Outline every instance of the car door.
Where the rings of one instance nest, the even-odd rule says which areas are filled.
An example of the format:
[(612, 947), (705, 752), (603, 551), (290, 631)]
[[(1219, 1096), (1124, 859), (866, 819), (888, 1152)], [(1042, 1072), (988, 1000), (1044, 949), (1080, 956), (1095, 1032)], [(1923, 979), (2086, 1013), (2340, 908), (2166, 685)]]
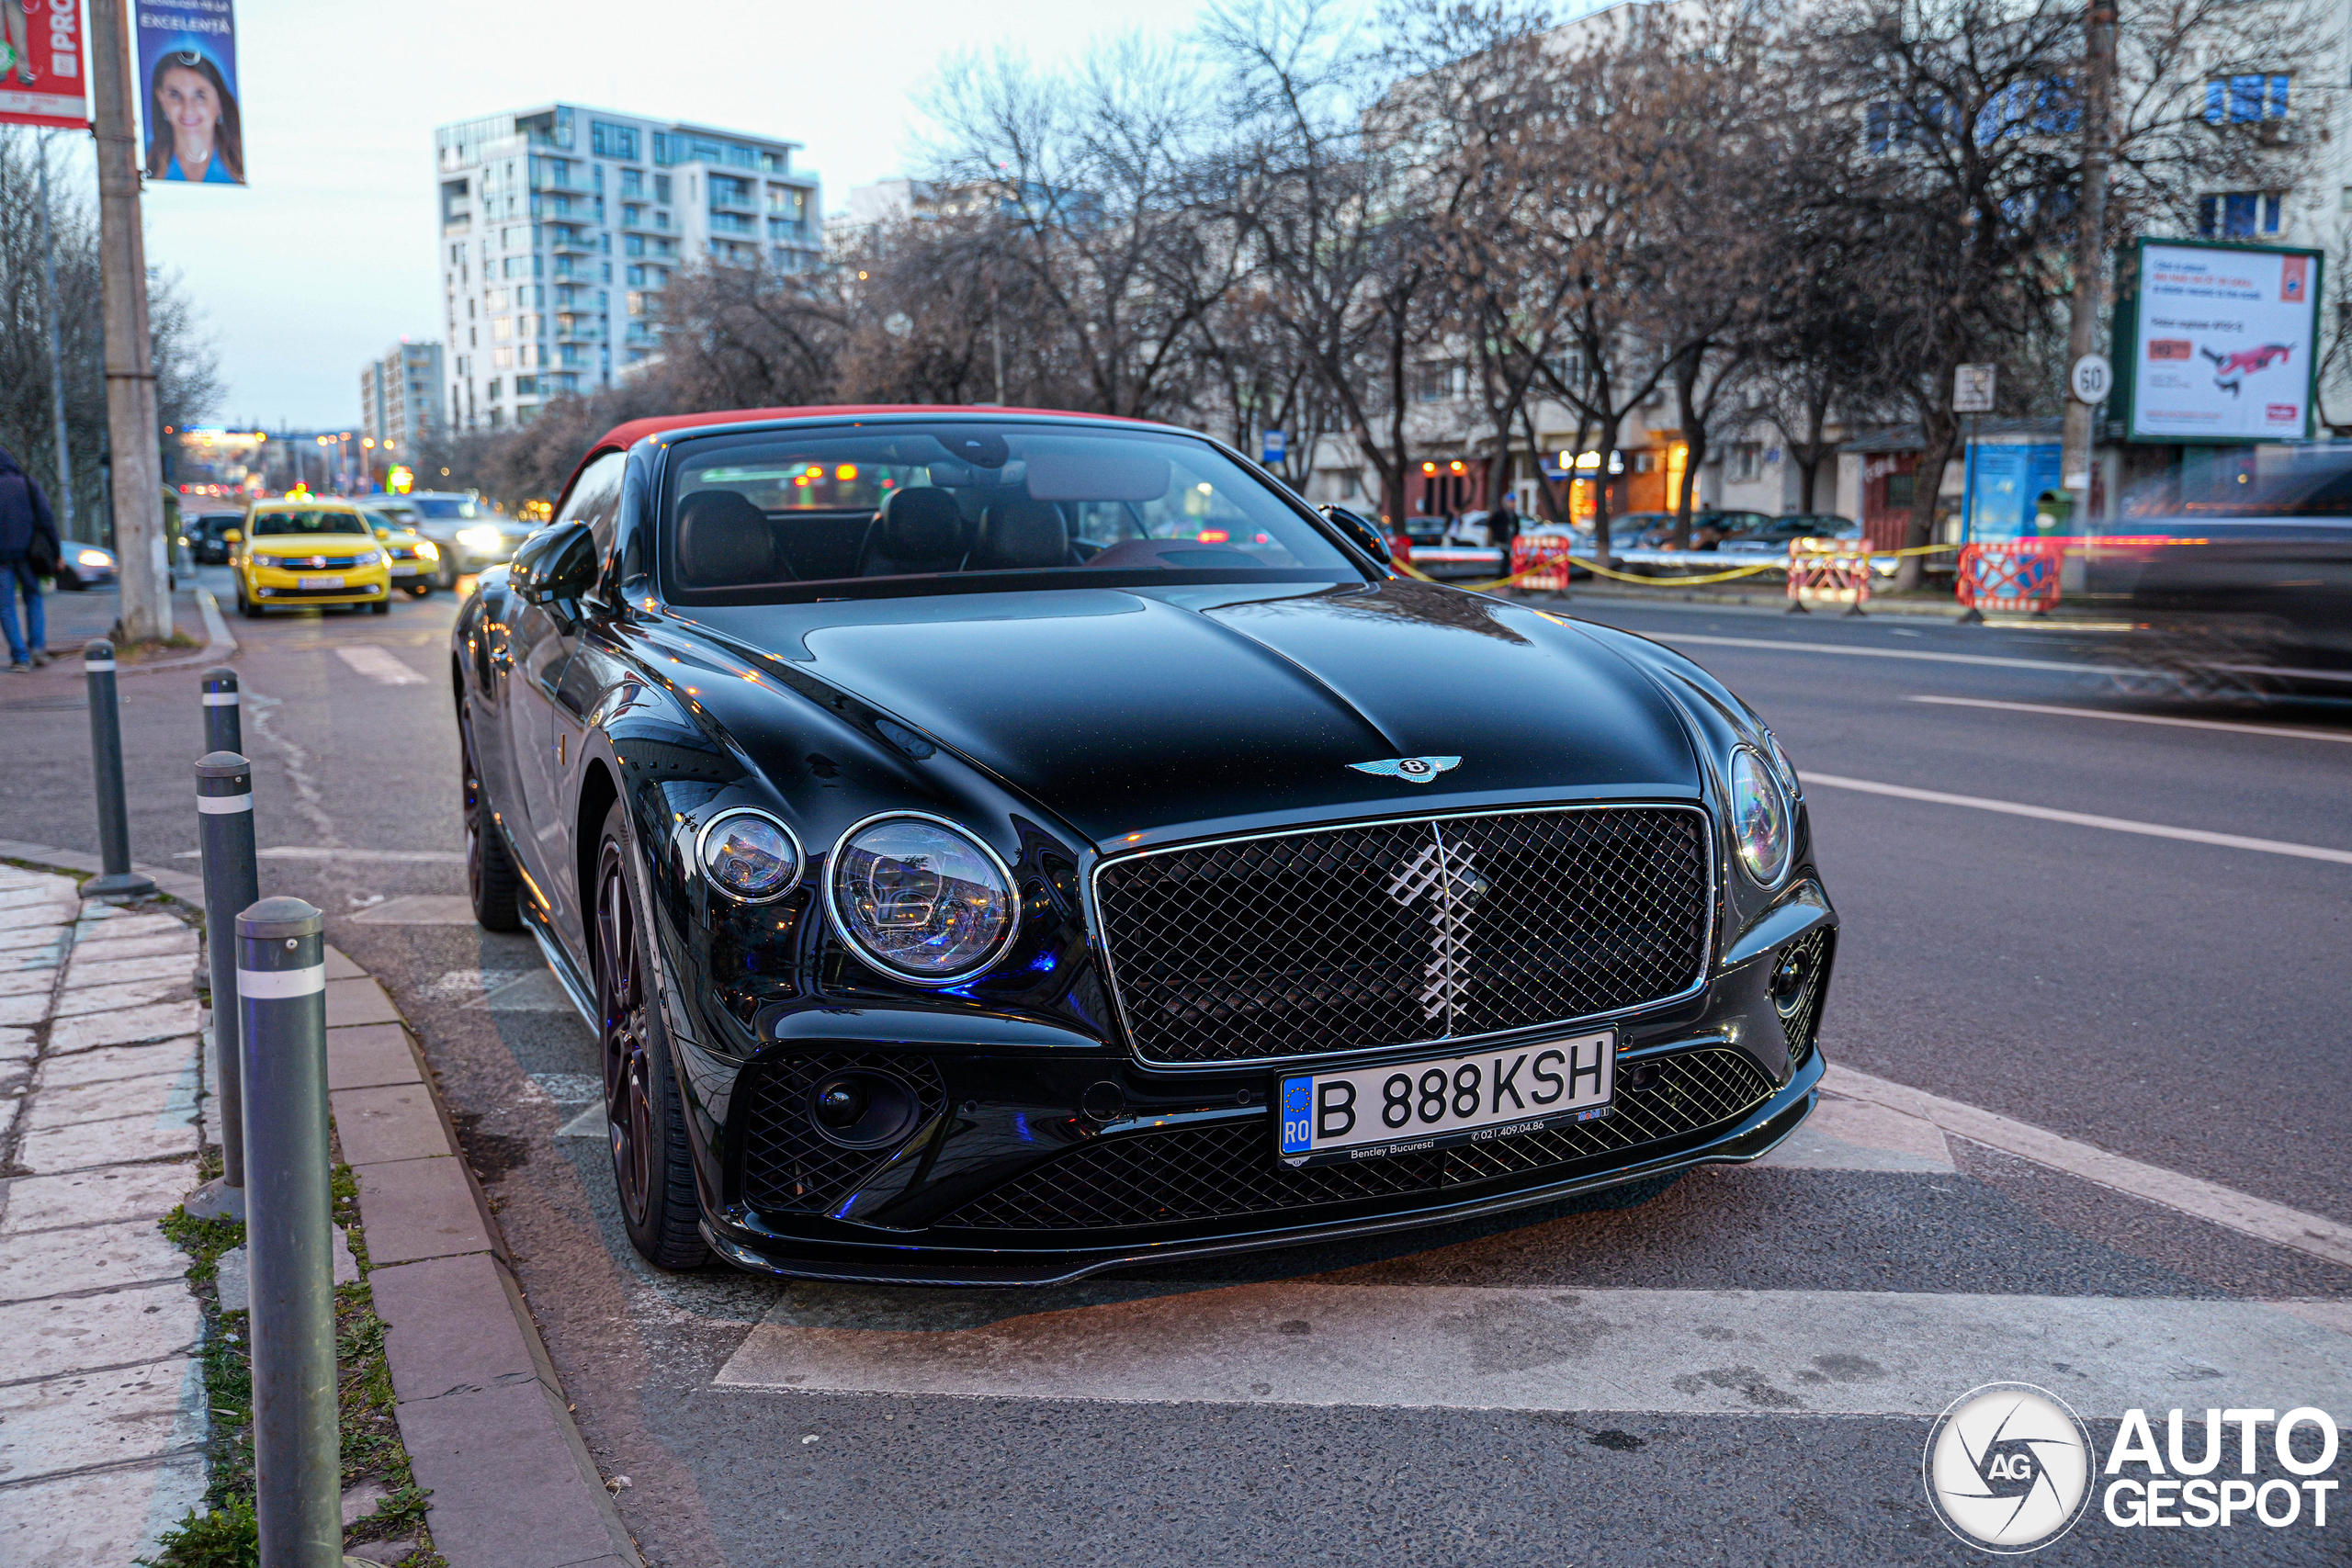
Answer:
[[(519, 826), (528, 839), (527, 865), (539, 888), (560, 916), (558, 930), (576, 929), (582, 913), (572, 874), (574, 780), (587, 701), (564, 680), (577, 649), (581, 622), (552, 605), (522, 604), (512, 638), (512, 667), (507, 716), (509, 741), (526, 818)], [(597, 458), (581, 474), (550, 527), (582, 521), (594, 528), (602, 518), (608, 541), (626, 457), (617, 452)]]

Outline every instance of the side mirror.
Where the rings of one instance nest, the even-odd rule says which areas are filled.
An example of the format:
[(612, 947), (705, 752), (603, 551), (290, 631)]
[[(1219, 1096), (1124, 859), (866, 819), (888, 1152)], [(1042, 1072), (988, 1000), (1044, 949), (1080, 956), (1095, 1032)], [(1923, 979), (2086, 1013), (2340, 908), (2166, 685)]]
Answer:
[(557, 604), (578, 599), (594, 585), (597, 566), (594, 539), (587, 525), (576, 522), (545, 528), (526, 538), (516, 550), (510, 574), (510, 586), (526, 602), (540, 604)]
[(1319, 509), (1325, 518), (1340, 528), (1347, 539), (1384, 566), (1394, 566), (1394, 553), (1386, 536), (1379, 527), (1359, 514), (1336, 505), (1325, 505)]
[(221, 536), (224, 541), (232, 544), (241, 542), (243, 536), (241, 530), (236, 528), (230, 528), (223, 531)]

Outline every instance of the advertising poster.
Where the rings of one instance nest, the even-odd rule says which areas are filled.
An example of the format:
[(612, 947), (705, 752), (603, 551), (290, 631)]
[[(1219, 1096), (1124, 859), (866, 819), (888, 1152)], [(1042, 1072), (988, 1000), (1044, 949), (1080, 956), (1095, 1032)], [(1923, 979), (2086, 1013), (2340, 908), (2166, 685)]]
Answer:
[(245, 185), (232, 0), (134, 0), (142, 119), (146, 139), (141, 168), (150, 181)]
[(80, 0), (0, 0), (0, 122), (80, 129), (90, 123), (85, 87)]
[(2145, 240), (2138, 248), (2135, 279), (2127, 279), (2132, 306), (2127, 435), (2132, 440), (2238, 443), (2306, 438), (2312, 426), (2321, 257), (2313, 252)]

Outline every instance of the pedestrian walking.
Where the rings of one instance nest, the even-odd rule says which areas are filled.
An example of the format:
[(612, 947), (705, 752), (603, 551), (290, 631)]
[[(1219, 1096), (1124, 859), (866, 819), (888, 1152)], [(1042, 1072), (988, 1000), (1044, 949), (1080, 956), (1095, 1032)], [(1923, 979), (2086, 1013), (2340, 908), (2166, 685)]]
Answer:
[[(46, 649), (46, 619), (40, 579), (55, 575), (61, 566), (62, 546), (48, 499), (8, 451), (0, 447), (0, 628), (8, 643), (11, 673), (26, 673), (51, 661)], [(24, 625), (20, 627), (16, 605), (20, 592), (25, 604)]]

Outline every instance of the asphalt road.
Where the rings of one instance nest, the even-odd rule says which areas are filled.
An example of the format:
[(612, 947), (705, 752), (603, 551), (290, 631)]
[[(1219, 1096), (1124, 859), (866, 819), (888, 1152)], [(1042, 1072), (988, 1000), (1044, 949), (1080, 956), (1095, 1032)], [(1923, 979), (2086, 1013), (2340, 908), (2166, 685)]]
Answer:
[[(1919, 1478), (1930, 1413), (1974, 1384), (2009, 1377), (2053, 1387), (2083, 1405), (2102, 1455), (2122, 1408), (2189, 1406), (2192, 1434), (2207, 1404), (2315, 1405), (2351, 1416), (2352, 1269), (2195, 1216), (2206, 1182), (2337, 1223), (2352, 1222), (2352, 1137), (2342, 1066), (2352, 726), (2332, 710), (2202, 711), (2131, 702), (2086, 670), (2109, 633), (1782, 617), (1688, 606), (1562, 605), (1671, 641), (1724, 676), (1769, 718), (1802, 771), (1843, 937), (1822, 1040), (1830, 1061), (2144, 1162), (2186, 1196), (2153, 1202), (1962, 1139), (1931, 1138), (1836, 1102), (1773, 1162), (1697, 1172), (1644, 1203), (1146, 1272), (1032, 1295), (860, 1291), (647, 1269), (623, 1238), (595, 1117), (594, 1045), (526, 940), (465, 922), (445, 635), (456, 605), (440, 594), (390, 615), (239, 623), (261, 844), (266, 890), (305, 896), (419, 1026), (592, 1447), (650, 1561), (671, 1565), (906, 1562), (1887, 1563), (1977, 1561), (1929, 1513)], [(0, 688), (11, 801), (0, 836), (93, 849), (85, 721), (69, 680)], [(135, 853), (159, 863), (195, 849), (188, 775), (198, 726), (194, 672), (124, 678)], [(2352, 1524), (2120, 1529), (2093, 1511), (2039, 1560), (2053, 1562), (2352, 1562)], [(2264, 1439), (2256, 1483), (2283, 1475)]]

